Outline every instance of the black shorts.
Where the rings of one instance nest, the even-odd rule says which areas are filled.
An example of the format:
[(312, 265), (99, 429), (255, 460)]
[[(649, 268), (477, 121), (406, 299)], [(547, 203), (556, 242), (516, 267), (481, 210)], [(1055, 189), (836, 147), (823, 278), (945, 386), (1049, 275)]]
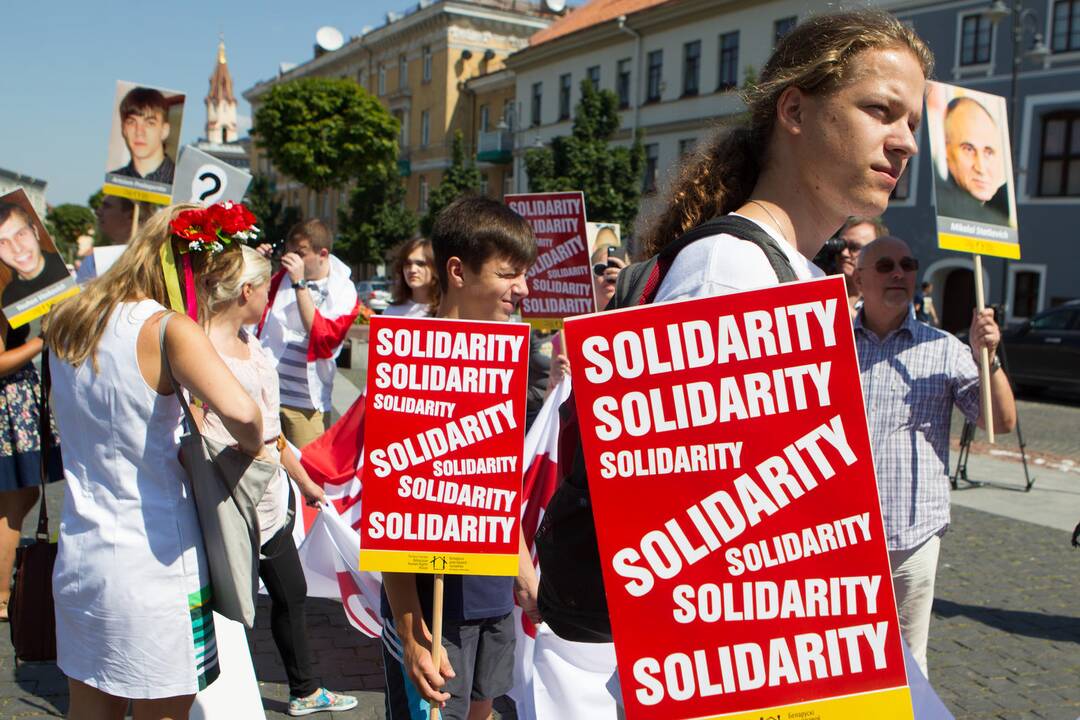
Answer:
[[(513, 683), (515, 636), (513, 612), (501, 617), (471, 621), (445, 622), (443, 630), (443, 647), (456, 674), (442, 689), (452, 695), (440, 715), (447, 720), (466, 720), (471, 700), (494, 699), (509, 692)], [(422, 699), (409, 678), (401, 661), (401, 646), (391, 620), (384, 618), (383, 653), (386, 686), (385, 699), (387, 720), (427, 720), (430, 708), (428, 703)]]

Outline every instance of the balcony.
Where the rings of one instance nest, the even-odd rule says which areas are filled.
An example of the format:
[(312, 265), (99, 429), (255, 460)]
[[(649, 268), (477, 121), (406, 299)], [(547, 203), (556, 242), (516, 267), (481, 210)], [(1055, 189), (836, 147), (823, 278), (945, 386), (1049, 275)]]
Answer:
[(477, 161), (495, 164), (507, 164), (512, 161), (513, 147), (513, 134), (508, 130), (495, 130), (478, 132)]

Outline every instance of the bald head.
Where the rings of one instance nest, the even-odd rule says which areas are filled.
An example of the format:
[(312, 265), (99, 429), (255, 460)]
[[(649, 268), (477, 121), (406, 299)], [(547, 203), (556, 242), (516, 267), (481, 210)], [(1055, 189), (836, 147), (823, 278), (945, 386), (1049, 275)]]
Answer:
[(878, 258), (893, 252), (899, 253), (898, 257), (908, 256), (912, 258), (912, 253), (907, 243), (896, 236), (887, 235), (876, 239), (865, 246), (858, 257), (857, 268), (861, 269), (874, 266)]
[(914, 293), (918, 264), (906, 242), (894, 236), (886, 236), (877, 239), (865, 247), (859, 256), (855, 279), (857, 287), (862, 294), (864, 317), (872, 325), (878, 327), (897, 327), (909, 312)]
[(981, 104), (971, 98), (961, 97), (950, 102), (946, 111), (944, 123), (947, 165), (950, 175), (958, 186), (983, 203), (988, 202), (1005, 182), (1005, 171), (1001, 131), (987, 109)]

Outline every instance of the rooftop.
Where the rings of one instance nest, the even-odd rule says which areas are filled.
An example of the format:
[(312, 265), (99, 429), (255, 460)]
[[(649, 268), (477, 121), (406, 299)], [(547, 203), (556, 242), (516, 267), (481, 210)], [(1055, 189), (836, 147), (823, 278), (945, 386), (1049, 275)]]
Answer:
[(536, 46), (571, 34), (625, 15), (629, 15), (667, 2), (670, 0), (594, 0), (573, 10), (546, 28), (539, 31), (530, 37), (530, 46)]

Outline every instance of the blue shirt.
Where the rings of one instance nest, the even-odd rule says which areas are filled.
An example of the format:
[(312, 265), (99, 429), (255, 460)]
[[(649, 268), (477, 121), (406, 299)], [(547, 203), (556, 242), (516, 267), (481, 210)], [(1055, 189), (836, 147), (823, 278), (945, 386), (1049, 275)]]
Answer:
[[(445, 621), (460, 622), (501, 617), (511, 612), (514, 606), (513, 587), (515, 577), (509, 576), (494, 576), (454, 575), (446, 574), (444, 578), (443, 616)], [(430, 625), (432, 621), (433, 574), (415, 574), (418, 596), (426, 622)], [(381, 602), (381, 613), (384, 618), (392, 618), (393, 614), (383, 588)]]
[(952, 408), (955, 404), (967, 418), (976, 422), (980, 409), (979, 376), (971, 348), (952, 335), (915, 320), (911, 310), (901, 326), (881, 339), (864, 327), (862, 309), (854, 320), (854, 332), (888, 550), (892, 551), (913, 549), (934, 535), (943, 533), (949, 524), (950, 489), (948, 479), (949, 437)]

